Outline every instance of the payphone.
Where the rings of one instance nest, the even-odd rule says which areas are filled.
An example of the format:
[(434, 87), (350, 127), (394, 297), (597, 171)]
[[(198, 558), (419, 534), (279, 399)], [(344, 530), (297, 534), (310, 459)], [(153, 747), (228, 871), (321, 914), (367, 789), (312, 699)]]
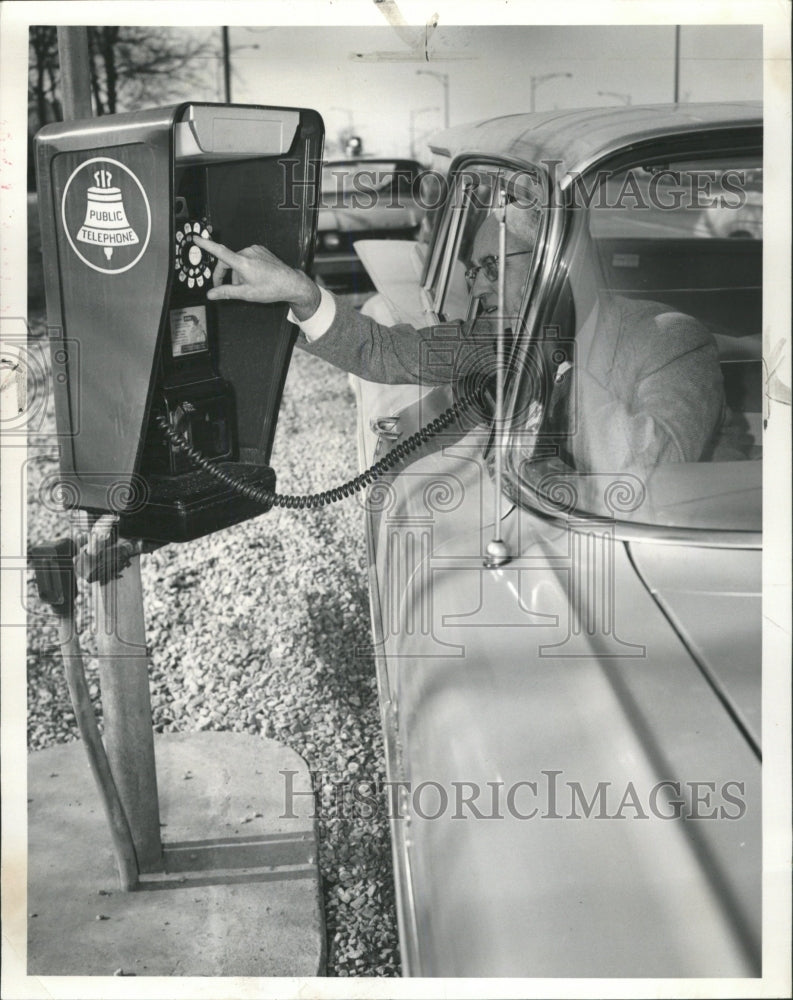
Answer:
[[(292, 267), (309, 268), (314, 249), (323, 136), (322, 118), (312, 110), (191, 103), (166, 108), (46, 126), (36, 137), (37, 171), (57, 424), (61, 445), (61, 493), (71, 507), (118, 515), (120, 534), (158, 541), (188, 540), (261, 513), (276, 484), (269, 462), (281, 396), (296, 331), (287, 320), (287, 305), (228, 302), (221, 307), (205, 298), (215, 261), (192, 240), (195, 235), (210, 236), (236, 249), (263, 243)], [(205, 458), (205, 468), (196, 466), (181, 442)]]

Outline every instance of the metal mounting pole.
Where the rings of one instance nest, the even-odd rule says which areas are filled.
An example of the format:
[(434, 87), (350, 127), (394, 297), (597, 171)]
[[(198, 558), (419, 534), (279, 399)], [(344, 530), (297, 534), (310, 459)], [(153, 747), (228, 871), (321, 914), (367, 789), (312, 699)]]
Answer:
[(139, 873), (134, 845), (126, 814), (120, 799), (97, 723), (85, 677), (82, 652), (76, 628), (75, 603), (77, 592), (74, 559), (77, 549), (73, 538), (67, 537), (33, 547), (30, 552), (40, 598), (51, 606), (57, 618), (59, 640), (67, 684), (78, 728), (110, 829), (121, 890), (130, 891), (137, 886)]
[(157, 781), (156, 776), (145, 629), (139, 555), (134, 555), (126, 568), (106, 582), (96, 581), (93, 586), (98, 631), (97, 636), (98, 661), (104, 724), (104, 739), (109, 762), (131, 831), (139, 868), (142, 873), (161, 870), (162, 860)]

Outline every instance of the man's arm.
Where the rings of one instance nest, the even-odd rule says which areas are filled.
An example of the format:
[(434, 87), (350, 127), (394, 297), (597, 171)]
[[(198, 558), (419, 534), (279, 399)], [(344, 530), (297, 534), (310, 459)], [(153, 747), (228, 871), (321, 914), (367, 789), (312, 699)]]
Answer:
[(431, 385), (452, 383), (468, 374), (472, 366), (488, 353), (488, 345), (472, 338), (460, 322), (436, 327), (416, 328), (408, 324), (383, 325), (357, 311), (343, 300), (333, 297), (335, 307), (332, 321), (322, 336), (314, 338), (300, 336), (298, 346), (341, 369), (369, 381), (386, 384), (408, 384), (417, 383)]
[[(340, 368), (370, 381), (388, 384), (422, 383), (427, 384), (446, 384), (465, 376), (476, 363), (487, 370), (488, 345), (493, 334), (482, 327), (483, 335), (474, 339), (461, 323), (417, 329), (407, 323), (386, 326), (360, 314), (349, 305), (318, 286), (304, 273), (285, 264), (263, 246), (252, 246), (237, 253), (210, 240), (194, 237), (196, 243), (218, 258), (208, 298), (212, 300), (238, 299), (261, 303), (286, 302), (290, 307), (290, 318), (302, 328), (298, 346)], [(231, 277), (231, 284), (222, 284), (228, 273)]]

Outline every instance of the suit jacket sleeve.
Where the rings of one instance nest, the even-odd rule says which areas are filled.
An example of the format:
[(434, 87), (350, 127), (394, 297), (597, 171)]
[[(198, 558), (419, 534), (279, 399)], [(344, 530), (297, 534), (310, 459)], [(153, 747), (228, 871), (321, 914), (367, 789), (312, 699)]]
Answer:
[(345, 302), (337, 298), (335, 319), (326, 333), (309, 343), (301, 332), (296, 345), (308, 352), (327, 361), (337, 367), (369, 381), (388, 384), (447, 384), (467, 376), (476, 368), (487, 370), (494, 356), (492, 327), (478, 324), (475, 335), (470, 328), (459, 322), (417, 329), (408, 324), (385, 326), (358, 312)]

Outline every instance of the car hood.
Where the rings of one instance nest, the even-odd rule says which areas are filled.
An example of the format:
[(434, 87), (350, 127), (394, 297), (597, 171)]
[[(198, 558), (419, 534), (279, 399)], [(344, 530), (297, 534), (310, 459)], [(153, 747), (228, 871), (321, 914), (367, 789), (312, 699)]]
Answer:
[(633, 542), (629, 547), (631, 558), (643, 582), (739, 725), (759, 750), (761, 735), (760, 675), (762, 654), (761, 611), (762, 562), (760, 549), (703, 548)]

